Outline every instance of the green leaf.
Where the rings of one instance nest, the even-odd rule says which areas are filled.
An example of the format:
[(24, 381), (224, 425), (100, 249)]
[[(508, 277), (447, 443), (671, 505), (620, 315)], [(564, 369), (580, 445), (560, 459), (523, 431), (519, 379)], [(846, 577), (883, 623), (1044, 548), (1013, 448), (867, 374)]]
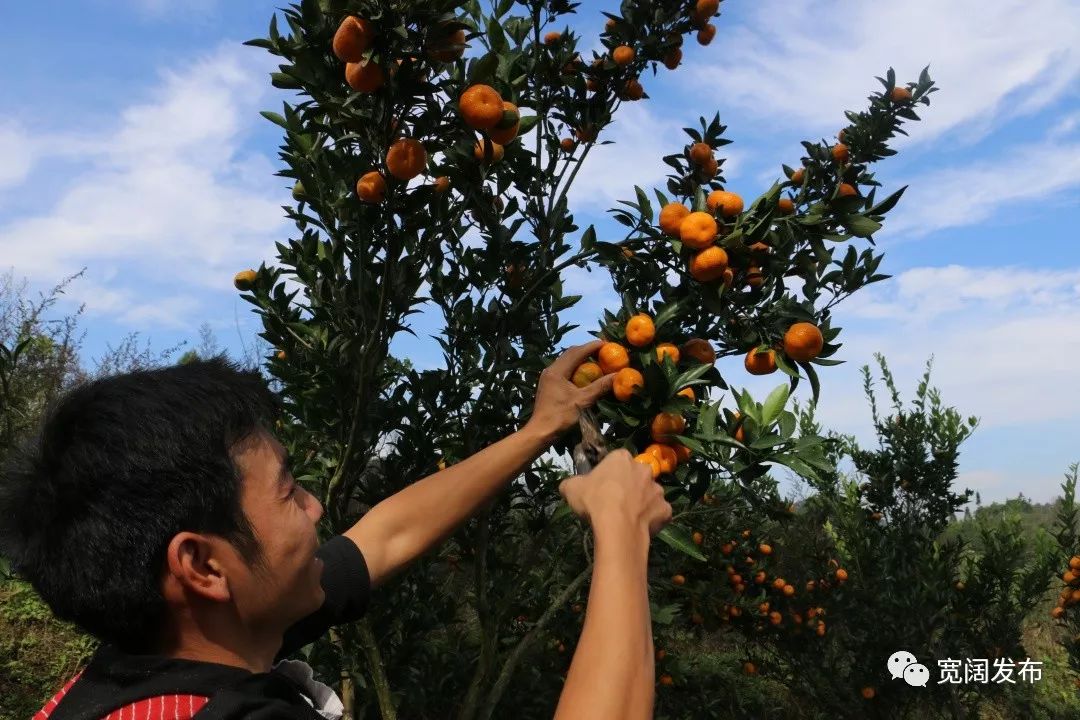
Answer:
[(685, 297), (678, 301), (670, 303), (661, 307), (654, 319), (654, 327), (658, 330), (665, 324), (679, 313), (689, 301), (690, 297)]
[(520, 117), (520, 122), (518, 134), (523, 135), (533, 128), (538, 123), (538, 117), (534, 115)]
[(895, 206), (900, 198), (909, 186), (905, 186), (900, 189), (870, 209), (867, 214), (875, 216), (883, 215)]
[(769, 427), (779, 416), (783, 409), (788, 399), (789, 393), (789, 388), (787, 384), (780, 384), (772, 391), (764, 402), (762, 414), (762, 424), (763, 428)]
[(594, 248), (596, 244), (596, 233), (594, 225), (590, 225), (583, 234), (582, 236), (580, 245), (583, 252), (587, 252)]
[(860, 215), (850, 215), (841, 218), (841, 224), (851, 233), (856, 236), (866, 238), (881, 229), (882, 225), (866, 216)]
[(703, 555), (694, 543), (688, 530), (683, 527), (669, 524), (662, 529), (656, 536), (674, 549), (679, 551), (690, 557), (706, 563), (707, 558)]
[(654, 212), (651, 203), (643, 190), (639, 186), (634, 186), (638, 200), (638, 207), (645, 220), (651, 223), (654, 216)]

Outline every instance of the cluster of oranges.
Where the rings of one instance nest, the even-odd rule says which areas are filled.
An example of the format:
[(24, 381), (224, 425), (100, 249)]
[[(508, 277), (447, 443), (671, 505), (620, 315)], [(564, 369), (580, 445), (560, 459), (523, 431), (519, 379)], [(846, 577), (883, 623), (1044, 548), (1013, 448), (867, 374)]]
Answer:
[[(582, 388), (603, 375), (614, 374), (613, 394), (622, 403), (628, 401), (645, 388), (644, 376), (639, 368), (631, 367), (630, 349), (618, 342), (609, 341), (600, 346), (595, 360), (584, 361), (572, 374), (572, 382)], [(656, 330), (653, 319), (648, 314), (640, 313), (629, 318), (624, 327), (626, 343), (639, 351), (653, 346), (657, 362), (662, 364), (667, 357), (676, 365), (681, 361), (711, 364), (716, 360), (715, 351), (707, 341), (693, 337), (680, 347), (668, 342), (655, 344)], [(653, 417), (650, 424), (652, 443), (634, 459), (650, 466), (654, 478), (673, 472), (679, 464), (688, 461), (691, 451), (673, 438), (685, 430), (686, 422), (682, 415), (670, 412), (660, 412)], [(693, 402), (697, 399), (692, 387), (680, 388), (676, 394)]]
[(474, 84), (465, 90), (459, 98), (459, 109), (462, 119), (469, 128), (482, 132), (482, 137), (474, 144), (474, 156), (477, 161), (487, 164), (500, 162), (504, 154), (504, 146), (516, 138), (520, 127), (520, 114), (516, 105), (503, 99), (493, 87), (483, 84)]
[(1066, 609), (1080, 602), (1080, 556), (1072, 556), (1065, 571), (1063, 572), (1062, 579), (1066, 587), (1060, 592), (1058, 603), (1051, 611), (1051, 616), (1055, 619), (1059, 619), (1064, 616)]
[[(758, 631), (763, 631), (767, 624), (777, 628), (785, 625), (798, 633), (805, 627), (820, 637), (826, 635), (825, 608), (807, 602), (814, 593), (827, 590), (835, 583), (840, 586), (848, 580), (848, 572), (834, 560), (830, 560), (831, 576), (807, 581), (801, 593), (794, 583), (778, 575), (772, 576), (765, 567), (774, 554), (774, 549), (767, 541), (754, 539), (752, 530), (746, 528), (739, 538), (733, 538), (719, 546), (719, 550), (724, 559), (725, 571), (737, 601), (723, 605), (720, 614), (721, 621), (727, 623), (741, 618), (755, 625)], [(686, 577), (680, 573), (672, 576), (672, 583), (677, 586), (686, 585)], [(695, 544), (701, 545), (704, 541), (703, 533), (695, 532), (692, 537)], [(695, 612), (691, 619), (696, 624), (702, 624), (703, 618)], [(801, 594), (806, 601), (800, 603), (796, 598)]]

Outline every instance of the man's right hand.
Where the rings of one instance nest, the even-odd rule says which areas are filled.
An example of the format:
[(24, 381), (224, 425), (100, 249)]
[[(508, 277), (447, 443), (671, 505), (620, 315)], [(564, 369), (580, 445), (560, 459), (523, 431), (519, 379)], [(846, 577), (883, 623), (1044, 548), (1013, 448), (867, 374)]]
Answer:
[(623, 448), (609, 453), (589, 474), (573, 476), (560, 483), (559, 490), (573, 511), (579, 516), (591, 522), (595, 527), (598, 517), (610, 517), (621, 518), (637, 527), (647, 528), (650, 536), (654, 536), (672, 520), (672, 508), (663, 495), (663, 486), (653, 480), (649, 466), (634, 461), (630, 453)]

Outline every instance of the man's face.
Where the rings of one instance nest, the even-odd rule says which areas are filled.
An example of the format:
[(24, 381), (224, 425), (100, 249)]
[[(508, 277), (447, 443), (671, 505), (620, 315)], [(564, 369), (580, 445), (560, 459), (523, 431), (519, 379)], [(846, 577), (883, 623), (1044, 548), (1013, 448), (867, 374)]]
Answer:
[(242, 507), (253, 526), (264, 556), (266, 572), (255, 569), (236, 578), (236, 602), (243, 605), (240, 613), (254, 622), (284, 628), (321, 607), (325, 597), (321, 586), (322, 562), (313, 555), (318, 546), (316, 526), (323, 513), (322, 504), (295, 481), (288, 466), (285, 448), (268, 433), (262, 433), (236, 456), (243, 480)]

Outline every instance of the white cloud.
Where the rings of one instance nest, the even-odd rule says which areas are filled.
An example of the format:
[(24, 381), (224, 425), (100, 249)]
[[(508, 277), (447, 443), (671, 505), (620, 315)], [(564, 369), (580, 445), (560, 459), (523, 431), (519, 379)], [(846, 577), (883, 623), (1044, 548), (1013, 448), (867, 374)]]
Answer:
[(723, 64), (694, 64), (680, 77), (698, 93), (705, 82), (719, 100), (772, 123), (830, 135), (846, 122), (842, 110), (865, 108), (868, 93), (882, 89), (874, 78), (893, 66), (899, 82), (914, 81), (926, 65), (941, 91), (931, 96), (932, 105), (910, 140), (901, 136), (897, 142), (925, 141), (963, 125), (966, 131), (956, 140), (972, 143), (1005, 118), (1025, 115), (1046, 106), (1070, 87), (1080, 72), (1080, 53), (1075, 30), (1080, 24), (1080, 7), (1069, 0), (1008, 0), (988, 4), (979, 0), (911, 0), (901, 3), (868, 3), (855, 0), (762, 0), (751, 5), (746, 25), (724, 27)]
[(203, 14), (217, 7), (217, 0), (124, 0), (124, 4), (132, 4), (141, 13), (154, 19), (158, 19), (166, 17), (189, 16), (194, 13)]
[[(72, 299), (144, 327), (157, 326), (166, 314), (197, 312), (201, 303), (192, 297), (193, 290), (228, 290), (236, 270), (272, 261), (273, 241), (283, 235), (285, 218), (279, 205), (289, 201), (284, 180), (272, 177), (277, 165), (264, 155), (243, 151), (246, 135), (262, 120), (256, 112), (268, 104), (267, 61), (231, 44), (209, 55), (184, 64), (183, 72), (164, 71), (159, 86), (143, 100), (122, 110), (116, 127), (93, 137), (76, 130), (48, 140), (49, 152), (74, 166), (65, 186), (60, 184), (55, 205), (41, 215), (10, 218), (0, 224), (0, 257), (20, 272), (46, 281), (88, 266), (87, 282), (73, 284), (67, 293)], [(116, 273), (104, 294), (93, 286), (102, 282), (104, 272)], [(155, 309), (138, 308), (135, 298), (154, 298)]]
[(1036, 144), (1015, 146), (1000, 155), (976, 161), (965, 166), (932, 171), (907, 181), (909, 188), (890, 215), (885, 231), (892, 237), (902, 236), (917, 237), (942, 229), (976, 224), (1022, 202), (1042, 198), (1076, 188), (1080, 183), (1080, 143), (1061, 143), (1049, 141)]
[(0, 189), (17, 185), (27, 178), (34, 162), (35, 149), (31, 135), (20, 126), (10, 122), (0, 123), (0, 157), (4, 161), (0, 165)]

